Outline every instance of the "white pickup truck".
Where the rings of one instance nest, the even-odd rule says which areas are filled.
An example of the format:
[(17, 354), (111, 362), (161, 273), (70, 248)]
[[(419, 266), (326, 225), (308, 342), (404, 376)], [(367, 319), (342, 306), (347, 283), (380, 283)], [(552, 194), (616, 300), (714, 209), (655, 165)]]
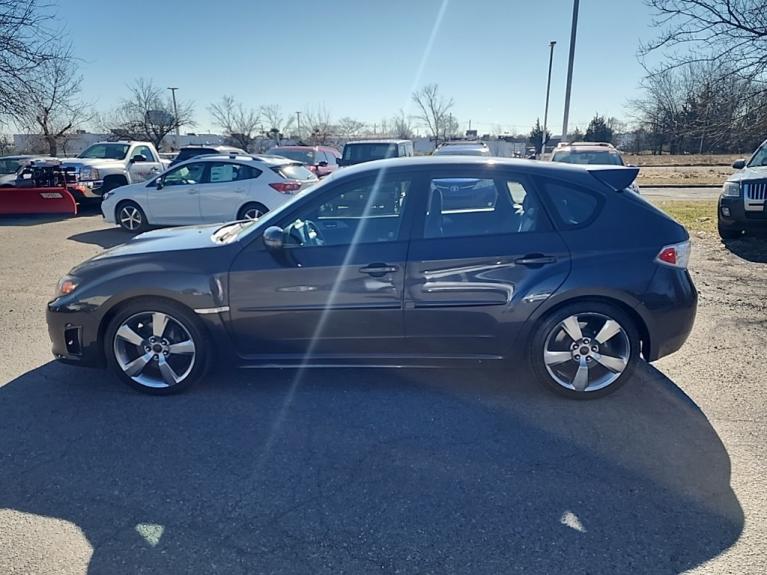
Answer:
[(99, 198), (108, 191), (118, 187), (151, 179), (165, 170), (169, 162), (162, 160), (153, 144), (148, 142), (118, 141), (95, 143), (82, 152), (78, 157), (63, 162), (63, 167), (70, 167), (74, 169), (80, 183), (81, 190), (86, 197)]

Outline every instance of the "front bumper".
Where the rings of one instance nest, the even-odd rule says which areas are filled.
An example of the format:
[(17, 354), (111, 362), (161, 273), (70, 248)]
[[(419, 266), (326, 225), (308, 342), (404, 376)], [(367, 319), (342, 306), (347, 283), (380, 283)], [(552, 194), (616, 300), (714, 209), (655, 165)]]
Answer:
[(57, 300), (48, 303), (46, 314), (49, 335), (52, 345), (52, 352), (55, 358), (68, 363), (87, 366), (104, 366), (103, 350), (99, 348), (99, 322), (95, 314), (81, 311), (73, 311), (65, 306), (57, 305)]
[(719, 224), (726, 227), (747, 229), (751, 230), (756, 229), (767, 229), (767, 202), (759, 203), (753, 200), (749, 200), (749, 209), (747, 209), (743, 197), (729, 196), (720, 195), (717, 208)]
[(78, 187), (84, 196), (88, 198), (97, 199), (101, 198), (103, 191), (103, 180), (98, 180), (94, 181), (81, 181), (78, 183)]

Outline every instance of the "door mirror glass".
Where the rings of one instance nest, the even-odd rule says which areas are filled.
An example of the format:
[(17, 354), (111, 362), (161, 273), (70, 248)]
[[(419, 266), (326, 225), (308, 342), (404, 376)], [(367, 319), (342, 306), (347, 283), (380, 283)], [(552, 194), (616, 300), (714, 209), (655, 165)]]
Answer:
[(263, 241), (266, 247), (269, 251), (274, 252), (282, 250), (284, 243), (284, 237), (285, 233), (282, 227), (276, 226), (269, 226), (264, 232), (263, 237)]
[(744, 159), (739, 159), (732, 163), (732, 168), (735, 169), (739, 170), (744, 168), (746, 163)]
[(144, 155), (140, 154), (135, 154), (131, 159), (131, 163), (141, 162), (145, 162), (148, 160), (147, 159)]
[(164, 187), (164, 178), (162, 177), (158, 177), (155, 182), (155, 186), (158, 191)]

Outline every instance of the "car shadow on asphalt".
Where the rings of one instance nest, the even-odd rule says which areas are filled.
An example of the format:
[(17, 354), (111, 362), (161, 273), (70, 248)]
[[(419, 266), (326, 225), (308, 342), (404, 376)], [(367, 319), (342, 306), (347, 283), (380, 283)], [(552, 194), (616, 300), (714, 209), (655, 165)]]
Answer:
[(762, 234), (758, 235), (751, 235), (733, 240), (723, 240), (724, 245), (729, 251), (743, 259), (757, 263), (767, 263), (767, 234)]
[(70, 236), (66, 239), (82, 243), (96, 245), (106, 249), (123, 244), (131, 240), (134, 236), (118, 227), (95, 230), (79, 233)]
[(156, 398), (133, 392), (99, 370), (83, 370), (50, 363), (18, 377), (0, 389), (0, 508), (69, 521), (81, 529), (93, 548), (89, 572), (236, 573), (269, 572), (312, 573), (362, 572), (445, 573), (622, 573), (681, 572), (708, 561), (735, 543), (743, 528), (743, 513), (730, 484), (730, 461), (725, 448), (704, 414), (676, 385), (652, 367), (643, 367), (626, 388), (602, 400), (579, 402), (559, 398), (527, 380), (513, 381), (507, 372), (473, 370), (251, 370), (219, 373), (186, 394)]

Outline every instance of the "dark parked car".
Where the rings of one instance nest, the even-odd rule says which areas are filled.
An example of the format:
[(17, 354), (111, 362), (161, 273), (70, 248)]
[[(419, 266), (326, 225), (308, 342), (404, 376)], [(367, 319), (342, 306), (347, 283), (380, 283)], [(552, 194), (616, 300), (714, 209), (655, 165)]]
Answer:
[[(255, 221), (151, 231), (86, 261), (61, 280), (46, 313), (55, 357), (83, 365), (106, 364), (126, 383), (145, 392), (167, 393), (183, 389), (201, 378), (209, 366), (225, 364), (287, 366), (348, 363), (367, 365), (505, 365), (511, 381), (521, 376), (528, 361), (535, 376), (552, 389), (577, 399), (609, 394), (627, 381), (641, 357), (650, 362), (676, 351), (685, 342), (695, 319), (697, 293), (686, 269), (689, 247), (687, 230), (627, 188), (636, 175), (636, 168), (570, 166), (529, 161), (460, 157), (376, 161), (338, 172), (290, 202)], [(494, 202), (476, 209), (444, 210), (440, 181), (463, 178), (494, 189)]]
[(345, 144), (343, 151), (342, 157), (339, 161), (339, 165), (344, 166), (349, 166), (361, 163), (383, 159), (394, 158), (412, 157), (414, 154), (414, 148), (412, 140), (405, 140), (386, 139), (382, 140), (372, 140), (352, 141)]
[(179, 152), (169, 164), (170, 167), (197, 156), (206, 155), (235, 154), (238, 155), (248, 155), (246, 151), (236, 147), (220, 145), (188, 145), (180, 148)]
[(338, 161), (340, 157), (338, 150), (328, 146), (277, 146), (268, 150), (267, 154), (280, 156), (300, 162), (306, 165), (307, 168), (319, 178), (322, 178), (334, 172), (338, 167)]
[(748, 161), (741, 159), (734, 162), (732, 167), (739, 171), (729, 177), (724, 184), (718, 203), (718, 229), (720, 237), (725, 240), (737, 239), (745, 233), (760, 232), (767, 232), (767, 142), (765, 140)]

